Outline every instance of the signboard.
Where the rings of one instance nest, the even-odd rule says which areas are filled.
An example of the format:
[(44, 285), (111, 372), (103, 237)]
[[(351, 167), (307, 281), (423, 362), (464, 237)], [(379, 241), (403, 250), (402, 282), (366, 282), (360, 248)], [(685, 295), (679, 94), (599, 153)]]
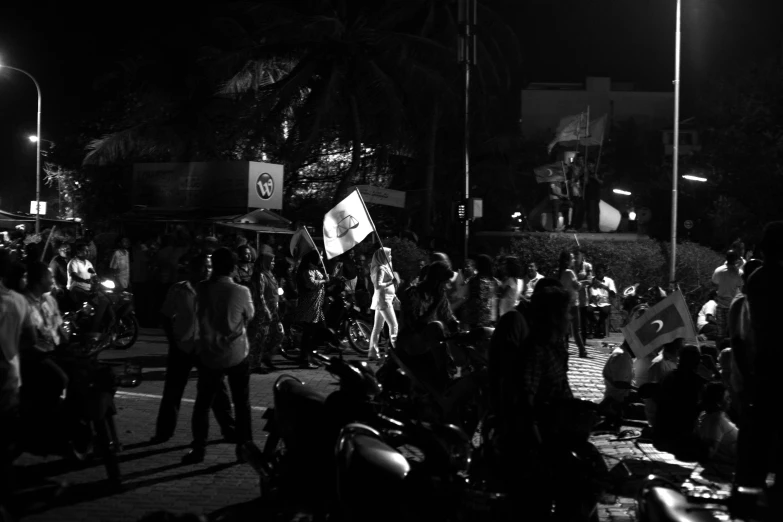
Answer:
[(247, 206), (251, 208), (282, 209), (283, 201), (283, 166), (274, 164), (255, 162), (249, 162), (249, 167), (247, 181)]
[[(231, 162), (150, 163), (134, 164), (132, 199), (134, 205), (174, 208), (185, 207), (221, 207), (282, 209), (283, 166), (257, 162), (237, 161)], [(273, 180), (273, 187), (266, 186), (266, 199), (260, 197), (256, 185), (262, 172), (268, 172)]]
[(401, 208), (405, 208), (405, 200), (406, 194), (405, 192), (366, 185), (360, 185), (356, 187), (359, 191), (366, 203), (373, 203)]
[(692, 220), (686, 220), (684, 223), (684, 228), (685, 228), (689, 230), (693, 228), (694, 224)]
[(46, 215), (47, 207), (47, 202), (43, 201), (40, 202), (32, 201), (30, 203), (30, 211), (29, 213), (34, 215), (39, 213), (38, 208), (40, 208), (40, 215)]

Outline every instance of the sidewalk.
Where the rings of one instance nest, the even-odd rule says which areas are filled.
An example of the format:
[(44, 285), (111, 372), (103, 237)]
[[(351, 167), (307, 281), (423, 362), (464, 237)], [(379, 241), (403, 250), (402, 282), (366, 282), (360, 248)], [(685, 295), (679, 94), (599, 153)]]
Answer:
[[(234, 510), (253, 514), (254, 519), (275, 519), (272, 513), (259, 513), (257, 476), (250, 466), (235, 464), (233, 445), (215, 442), (209, 446), (205, 463), (184, 467), (180, 462), (190, 443), (189, 422), (195, 396), (195, 379), (191, 380), (185, 393), (176, 434), (167, 444), (151, 446), (148, 442), (153, 433), (164, 378), (167, 345), (159, 331), (144, 330), (136, 346), (129, 350), (106, 352), (106, 358), (118, 361), (131, 361), (144, 367), (144, 381), (138, 388), (118, 391), (116, 399), (118, 432), (125, 448), (120, 457), (125, 489), (113, 493), (105, 488), (105, 470), (99, 461), (90, 462), (77, 469), (54, 458), (47, 459), (24, 455), (16, 462), (22, 476), (45, 474), (56, 480), (69, 482), (70, 486), (54, 503), (41, 504), (23, 520), (31, 522), (66, 522), (70, 521), (131, 522), (152, 511), (166, 510), (228, 516)], [(593, 441), (605, 457), (610, 469), (622, 459), (637, 480), (657, 472), (679, 483), (690, 477), (695, 481), (703, 480), (699, 465), (679, 463), (669, 455), (655, 451), (650, 445), (616, 440), (617, 435), (595, 435)], [(289, 373), (324, 391), (332, 391), (334, 379), (324, 370), (301, 370), (281, 359), (279, 363), (282, 370), (272, 375), (251, 375), (251, 403), (253, 407), (253, 425), (256, 442), (263, 445), (265, 438), (262, 414), (272, 403), (272, 385), (281, 373)], [(611, 349), (594, 340), (589, 359), (579, 359), (573, 346), (569, 375), (575, 395), (598, 402), (603, 394), (601, 371)], [(628, 497), (612, 497), (600, 506), (600, 519), (607, 521), (635, 521), (635, 503), (630, 492)], [(220, 436), (213, 422), (212, 436)], [(616, 336), (604, 342), (620, 343)]]

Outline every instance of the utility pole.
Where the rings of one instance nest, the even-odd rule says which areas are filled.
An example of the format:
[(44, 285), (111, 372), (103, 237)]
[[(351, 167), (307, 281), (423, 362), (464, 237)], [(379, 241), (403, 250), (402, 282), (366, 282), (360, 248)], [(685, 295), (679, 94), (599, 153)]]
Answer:
[[(458, 18), (460, 29), (460, 41), (458, 51), (458, 60), (464, 71), (464, 190), (464, 204), (469, 206), (470, 190), (470, 84), (472, 67), (476, 64), (476, 52), (475, 29), (477, 18), (477, 0), (458, 0)], [(466, 261), (468, 257), (468, 251), (470, 227), (470, 215), (473, 213), (469, 212), (464, 221), (464, 241), (463, 260)]]
[(674, 288), (676, 284), (676, 269), (678, 202), (678, 172), (679, 152), (680, 86), (680, 67), (681, 45), (681, 0), (677, 0), (676, 7), (675, 50), (674, 107), (673, 158), (672, 183), (672, 201), (671, 224), (671, 251), (669, 277), (670, 281), (670, 285)]

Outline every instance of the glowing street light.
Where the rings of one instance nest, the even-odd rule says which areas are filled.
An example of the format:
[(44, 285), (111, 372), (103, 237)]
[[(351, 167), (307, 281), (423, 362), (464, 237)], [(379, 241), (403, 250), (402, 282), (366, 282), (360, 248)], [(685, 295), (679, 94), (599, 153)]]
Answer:
[(619, 189), (613, 189), (613, 192), (616, 194), (627, 196), (633, 195), (632, 194), (632, 193), (628, 191)]
[(37, 115), (36, 150), (36, 205), (35, 228), (36, 234), (40, 234), (40, 201), (41, 157), (41, 150), (40, 146), (41, 138), (41, 89), (36, 79), (27, 71), (6, 65), (0, 64), (0, 69), (4, 68), (22, 73), (31, 79), (35, 86), (37, 91)]
[(702, 182), (706, 182), (709, 180), (706, 178), (693, 175), (683, 175), (682, 178), (688, 180)]

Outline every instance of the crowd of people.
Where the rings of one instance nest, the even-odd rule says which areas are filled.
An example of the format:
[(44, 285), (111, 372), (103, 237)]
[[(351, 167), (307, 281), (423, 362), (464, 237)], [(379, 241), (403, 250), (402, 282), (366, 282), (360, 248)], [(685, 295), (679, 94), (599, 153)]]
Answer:
[[(580, 250), (561, 252), (557, 273), (545, 278), (534, 263), (506, 256), (498, 267), (488, 255), (478, 255), (456, 271), (447, 255), (437, 252), (421, 262), (421, 272), (406, 282), (394, 268), (392, 249), (375, 246), (369, 255), (353, 250), (327, 261), (316, 248), (296, 262), (269, 237), (257, 249), (239, 237), (229, 248), (211, 240), (183, 243), (171, 237), (158, 249), (120, 237), (101, 272), (115, 279), (119, 288), (133, 290), (158, 317), (170, 343), (166, 377), (153, 440), (162, 443), (174, 435), (180, 402), (192, 368), (198, 368), (197, 396), (192, 418), (192, 448), (182, 459), (186, 464), (204, 461), (209, 428), (209, 410), (213, 411), (224, 438), (237, 444), (237, 458), (244, 461), (241, 446), (252, 438), (249, 392), (250, 373), (275, 371), (272, 355), (291, 324), (301, 327), (300, 367), (313, 368), (315, 349), (339, 350), (339, 340), (326, 324), (328, 288), (336, 288), (374, 316), (368, 359), (383, 359), (382, 332), (387, 330), (388, 347), (414, 359), (426, 354), (435, 380), (451, 378), (449, 352), (432, 348), (424, 332), (434, 320), (453, 330), (496, 326), (489, 354), (490, 402), (499, 426), (499, 448), (511, 440), (526, 440), (525, 450), (509, 449), (515, 467), (523, 459), (535, 459), (536, 448), (545, 447), (554, 428), (547, 407), (573, 398), (568, 376), (568, 339), (572, 336), (580, 357), (588, 357), (586, 339), (606, 336), (606, 321), (617, 291), (603, 264), (591, 265)], [(604, 366), (605, 398), (600, 406), (610, 428), (617, 429), (623, 417), (638, 411), (650, 423), (648, 434), (658, 448), (684, 458), (709, 458), (730, 466), (738, 462), (738, 479), (758, 485), (770, 466), (780, 472), (780, 465), (765, 452), (779, 448), (781, 431), (765, 422), (781, 394), (772, 377), (781, 357), (774, 338), (780, 266), (783, 262), (783, 222), (768, 225), (761, 247), (764, 263), (731, 250), (714, 274), (715, 294), (698, 315), (699, 332), (717, 339), (716, 358), (702, 347), (678, 340), (639, 360), (626, 342), (612, 352)], [(21, 391), (34, 388), (44, 405), (53, 408), (69, 380), (50, 355), (64, 340), (58, 303), (64, 295), (74, 303), (87, 299), (99, 259), (88, 237), (73, 246), (63, 243), (47, 265), (31, 254), (25, 264), (2, 249), (2, 283), (0, 287), (0, 409), (4, 426), (14, 423)], [(2, 429), (3, 477), (7, 486), (12, 431)], [(153, 272), (155, 284), (144, 287)]]

